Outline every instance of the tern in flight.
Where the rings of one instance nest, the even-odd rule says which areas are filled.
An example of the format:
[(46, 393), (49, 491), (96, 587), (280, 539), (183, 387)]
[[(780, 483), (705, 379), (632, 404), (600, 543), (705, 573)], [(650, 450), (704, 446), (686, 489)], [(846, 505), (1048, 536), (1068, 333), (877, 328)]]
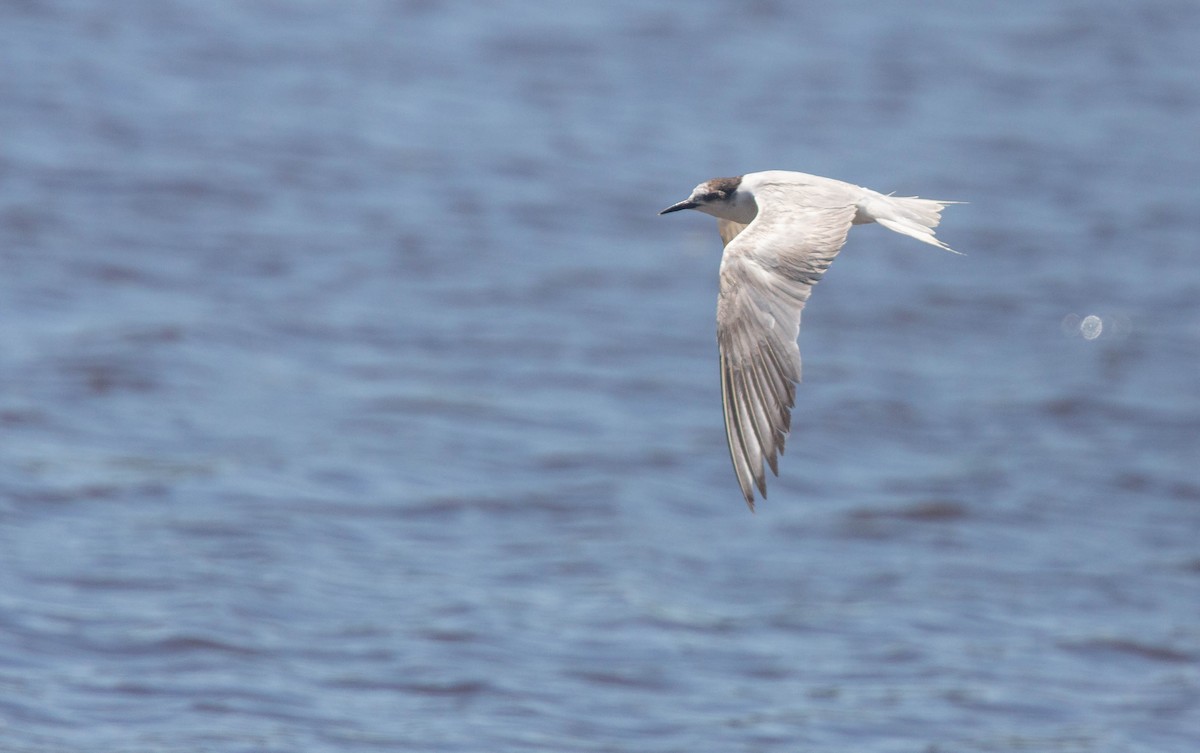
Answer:
[(801, 360), (797, 342), (802, 312), (811, 292), (844, 244), (851, 225), (875, 222), (886, 228), (949, 251), (954, 251), (933, 235), (944, 207), (955, 202), (891, 196), (838, 180), (790, 171), (763, 171), (730, 178), (716, 178), (698, 185), (687, 199), (664, 209), (660, 215), (692, 208), (718, 218), (718, 231), (725, 245), (720, 267), (717, 324), (722, 397), (728, 444), (738, 483), (752, 512), (755, 504), (754, 487), (766, 499), (764, 461), (778, 476), (777, 456), (783, 452), (795, 399), (795, 384), (801, 380)]

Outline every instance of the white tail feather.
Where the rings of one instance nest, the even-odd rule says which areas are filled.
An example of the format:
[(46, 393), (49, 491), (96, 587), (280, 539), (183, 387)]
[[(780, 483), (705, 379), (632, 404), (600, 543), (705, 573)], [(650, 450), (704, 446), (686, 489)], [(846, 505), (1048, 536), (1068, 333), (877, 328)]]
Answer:
[(868, 222), (873, 221), (891, 230), (956, 254), (960, 253), (935, 237), (934, 230), (940, 222), (940, 213), (945, 206), (959, 202), (922, 199), (917, 197), (898, 197), (871, 192), (872, 195), (860, 202), (856, 222)]

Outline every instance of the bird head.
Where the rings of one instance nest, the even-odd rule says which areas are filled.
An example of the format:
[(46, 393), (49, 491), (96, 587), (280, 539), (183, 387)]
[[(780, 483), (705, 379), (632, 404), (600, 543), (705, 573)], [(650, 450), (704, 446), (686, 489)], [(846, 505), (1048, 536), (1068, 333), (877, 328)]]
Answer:
[(695, 188), (687, 199), (672, 205), (661, 211), (660, 215), (687, 209), (695, 209), (719, 218), (744, 222), (750, 222), (745, 218), (748, 209), (751, 219), (756, 211), (752, 197), (738, 190), (741, 180), (741, 176), (729, 178), (716, 178), (702, 183)]

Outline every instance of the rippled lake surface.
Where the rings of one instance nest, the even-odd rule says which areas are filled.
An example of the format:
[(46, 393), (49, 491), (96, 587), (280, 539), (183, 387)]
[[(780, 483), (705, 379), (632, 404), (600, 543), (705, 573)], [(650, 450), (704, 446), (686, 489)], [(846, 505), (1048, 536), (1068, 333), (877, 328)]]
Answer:
[[(61, 0), (0, 5), (0, 728), (0, 751), (931, 751), (1189, 752), (1200, 738), (1200, 5), (1190, 2), (687, 3), (181, 2)], [(859, 227), (805, 312), (805, 372), (787, 455), (756, 515), (741, 502), (724, 444), (713, 324), (720, 243), (710, 217), (655, 214), (708, 178), (776, 167), (828, 175), (885, 191), (970, 202), (947, 210), (940, 235), (966, 256), (954, 257), (873, 226)]]

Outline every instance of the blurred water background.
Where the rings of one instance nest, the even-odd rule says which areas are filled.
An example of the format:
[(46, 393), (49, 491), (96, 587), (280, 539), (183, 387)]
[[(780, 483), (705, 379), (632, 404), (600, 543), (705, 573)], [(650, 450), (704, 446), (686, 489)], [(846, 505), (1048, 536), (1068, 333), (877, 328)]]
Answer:
[[(0, 751), (1069, 751), (1194, 751), (1200, 732), (1200, 9), (1192, 0), (932, 3), (634, 2), (234, 2), (34, 0), (0, 5)], [(710, 217), (655, 214), (709, 177), (778, 168), (828, 175), (889, 192), (971, 202), (948, 210), (939, 235), (967, 256), (953, 257), (876, 227), (858, 227), (805, 313), (805, 375), (787, 456), (756, 516), (741, 502), (723, 442), (713, 323), (720, 243)]]

